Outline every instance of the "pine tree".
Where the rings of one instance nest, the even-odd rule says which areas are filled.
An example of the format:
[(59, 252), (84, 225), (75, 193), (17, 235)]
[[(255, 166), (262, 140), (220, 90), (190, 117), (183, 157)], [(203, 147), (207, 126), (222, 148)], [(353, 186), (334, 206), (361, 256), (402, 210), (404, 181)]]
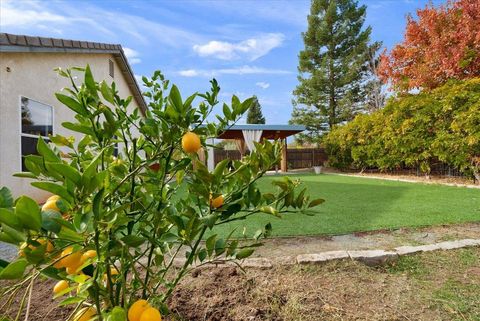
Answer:
[(363, 28), (366, 12), (366, 6), (359, 6), (356, 0), (312, 0), (311, 9), (308, 19), (308, 30), (302, 34), (305, 47), (299, 54), (298, 79), (300, 83), (293, 92), (295, 99), (291, 123), (305, 124), (311, 132), (308, 140), (314, 140), (325, 131), (329, 130), (337, 124), (351, 119), (358, 112), (357, 108), (363, 106), (362, 88), (367, 71), (369, 43), (371, 27)]
[(251, 107), (250, 108), (247, 115), (247, 124), (265, 124), (265, 118), (262, 113), (261, 106), (256, 96), (254, 96), (254, 100)]

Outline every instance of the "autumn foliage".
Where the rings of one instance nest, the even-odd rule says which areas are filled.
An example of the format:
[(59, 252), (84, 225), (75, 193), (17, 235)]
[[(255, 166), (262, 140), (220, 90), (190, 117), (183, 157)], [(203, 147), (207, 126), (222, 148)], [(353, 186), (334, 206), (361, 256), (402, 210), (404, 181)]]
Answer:
[(379, 75), (384, 82), (390, 81), (397, 90), (407, 90), (415, 88), (426, 89), (433, 89), (443, 84), (449, 79), (465, 79), (480, 76), (480, 0), (451, 0), (445, 6), (435, 7), (431, 4), (422, 9), (417, 10), (418, 20), (408, 15), (404, 41), (396, 46), (389, 52), (384, 52), (381, 57), (381, 62), (379, 70)]

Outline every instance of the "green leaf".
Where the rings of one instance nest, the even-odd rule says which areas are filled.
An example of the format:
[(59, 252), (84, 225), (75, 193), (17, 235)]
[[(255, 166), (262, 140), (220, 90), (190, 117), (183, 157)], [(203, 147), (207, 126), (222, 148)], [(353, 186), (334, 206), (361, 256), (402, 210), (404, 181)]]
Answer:
[[(59, 306), (71, 305), (72, 304), (77, 304), (81, 302), (85, 301), (85, 299), (81, 297), (69, 297), (63, 300), (59, 303)], [(68, 293), (75, 288), (71, 287), (67, 289), (64, 291)]]
[(23, 225), (25, 227), (35, 231), (39, 231), (41, 227), (41, 217), (39, 205), (32, 199), (26, 196), (22, 196), (17, 200), (15, 210), (15, 214), (18, 219)]
[(101, 218), (102, 216), (102, 204), (104, 192), (105, 191), (103, 187), (95, 196), (93, 201), (92, 208), (94, 214), (97, 219)]
[(206, 259), (207, 255), (207, 253), (206, 249), (201, 249), (197, 254), (199, 261), (202, 262)]
[(274, 207), (270, 206), (261, 206), (263, 207), (259, 208), (259, 211), (279, 217), (281, 217), (277, 210)]
[(142, 237), (135, 235), (128, 235), (126, 236), (125, 236), (121, 239), (124, 243), (130, 247), (138, 247), (143, 244), (146, 240), (144, 237)]
[(68, 179), (69, 179), (76, 184), (79, 184), (81, 180), (81, 176), (77, 170), (73, 167), (67, 164), (61, 163), (54, 163), (46, 162), (46, 166), (49, 171), (54, 170), (64, 177)]
[(38, 188), (52, 193), (58, 195), (65, 200), (70, 203), (73, 201), (73, 198), (66, 188), (58, 184), (51, 182), (32, 182), (31, 185)]
[(0, 240), (9, 243), (17, 245), (20, 243), (25, 241), (26, 239), (25, 235), (21, 232), (7, 225), (2, 223), (1, 225), (0, 223), (3, 232), (1, 234)]
[(212, 235), (208, 238), (207, 239), (205, 244), (206, 246), (207, 251), (209, 256), (211, 256), (215, 248), (215, 243), (217, 235), (215, 234), (213, 235)]
[(97, 172), (97, 166), (99, 162), (101, 159), (103, 153), (103, 149), (88, 165), (84, 171), (83, 175), (82, 176), (82, 181), (84, 184), (89, 182)]
[(159, 240), (159, 242), (171, 243), (176, 241), (178, 240), (178, 236), (176, 234), (170, 233), (165, 233), (164, 235), (163, 233)]
[(218, 256), (222, 254), (225, 250), (225, 240), (223, 239), (217, 239), (215, 243), (215, 255)]
[(73, 98), (60, 93), (56, 93), (55, 95), (58, 100), (63, 104), (72, 110), (76, 113), (85, 116), (89, 115), (88, 114), (87, 110), (78, 101)]
[(176, 110), (179, 113), (183, 111), (183, 105), (181, 95), (176, 85), (172, 85), (169, 96), (169, 99), (171, 103)]
[(63, 239), (64, 239), (76, 242), (83, 242), (84, 240), (82, 236), (83, 235), (78, 234), (77, 232), (63, 226), (58, 234), (58, 238)]
[(49, 140), (58, 146), (67, 146), (71, 148), (73, 148), (74, 137), (67, 138), (61, 135), (58, 134), (54, 136), (53, 135), (49, 135)]
[(127, 321), (127, 315), (124, 309), (118, 306), (117, 306), (113, 308), (111, 313), (110, 314), (107, 319), (107, 321)]
[(198, 93), (195, 93), (193, 94), (189, 97), (187, 98), (183, 104), (183, 110), (187, 110), (191, 105), (194, 99), (196, 98), (197, 94)]
[(62, 125), (64, 127), (67, 129), (77, 132), (92, 136), (95, 136), (94, 132), (91, 127), (85, 126), (78, 123), (67, 122), (63, 122)]
[(223, 174), (225, 170), (225, 169), (230, 161), (231, 160), (227, 158), (227, 159), (220, 161), (215, 168), (213, 172), (213, 174), (216, 178), (220, 178)]
[(19, 220), (15, 215), (14, 212), (8, 209), (4, 208), (0, 208), (0, 223), (3, 223), (17, 230), (22, 229), (22, 224)]
[(14, 173), (13, 175), (14, 177), (25, 178), (30, 178), (34, 179), (38, 178), (38, 175), (36, 175), (30, 172), (20, 172), (18, 173)]
[(63, 219), (62, 214), (58, 212), (53, 210), (46, 210), (48, 211), (43, 211), (41, 212), (42, 222), (42, 228), (48, 231), (55, 233), (59, 233), (61, 229), (61, 225), (59, 224), (57, 220), (61, 220)]
[(13, 198), (10, 190), (6, 187), (2, 187), (0, 190), (0, 208), (9, 208), (13, 207)]
[(89, 91), (91, 95), (95, 97), (96, 98), (98, 98), (97, 89), (90, 66), (89, 67), (88, 63), (85, 69), (84, 80), (85, 85)]
[(59, 157), (51, 150), (49, 146), (43, 139), (40, 136), (37, 142), (37, 150), (39, 154), (43, 157), (45, 161), (54, 162), (59, 162), (61, 161)]
[(100, 90), (102, 95), (105, 100), (112, 104), (114, 104), (114, 96), (111, 89), (104, 80), (100, 84)]
[(6, 279), (10, 280), (23, 278), (22, 277), (28, 264), (28, 262), (24, 259), (20, 259), (11, 263), (2, 270), (0, 272), (0, 279)]
[(250, 248), (243, 248), (245, 249), (242, 249), (238, 252), (237, 253), (235, 258), (239, 260), (244, 259), (250, 256), (254, 253), (254, 249)]
[(325, 200), (323, 199), (314, 199), (316, 200), (312, 200), (309, 204), (308, 206), (309, 208), (317, 206), (325, 202)]

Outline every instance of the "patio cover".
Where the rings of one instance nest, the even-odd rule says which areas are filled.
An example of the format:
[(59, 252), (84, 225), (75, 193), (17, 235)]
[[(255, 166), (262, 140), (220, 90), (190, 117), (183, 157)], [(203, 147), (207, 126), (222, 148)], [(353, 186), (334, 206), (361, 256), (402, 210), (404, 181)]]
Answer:
[[(244, 141), (250, 150), (254, 150), (254, 141), (259, 142), (264, 139), (273, 140), (284, 140), (284, 147), (283, 149), (281, 166), (283, 171), (287, 171), (287, 157), (286, 138), (290, 136), (306, 130), (306, 127), (301, 125), (276, 125), (254, 124), (246, 124), (242, 125), (234, 125), (228, 128), (216, 138), (221, 139), (230, 139), (238, 141), (237, 146), (241, 146)], [(211, 145), (208, 149), (208, 159), (207, 163), (209, 170), (213, 170), (214, 166), (214, 152), (212, 147), (213, 143), (213, 138), (210, 143)]]
[(228, 128), (221, 134), (216, 138), (223, 139), (244, 139), (243, 134), (243, 130), (261, 130), (262, 132), (260, 139), (285, 139), (285, 138), (303, 131), (306, 130), (306, 127), (301, 125), (276, 125), (254, 124), (245, 124), (241, 125), (234, 125)]

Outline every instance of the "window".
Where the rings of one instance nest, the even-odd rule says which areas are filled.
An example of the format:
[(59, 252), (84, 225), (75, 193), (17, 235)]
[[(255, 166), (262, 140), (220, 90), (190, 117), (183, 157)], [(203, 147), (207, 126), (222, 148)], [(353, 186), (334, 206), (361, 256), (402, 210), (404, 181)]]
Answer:
[(114, 77), (114, 65), (113, 61), (109, 59), (109, 74), (113, 79)]
[(39, 136), (43, 137), (45, 141), (49, 142), (48, 135), (53, 133), (53, 109), (52, 107), (30, 99), (25, 97), (21, 97), (21, 145), (22, 167), (22, 172), (27, 170), (24, 163), (25, 156), (32, 154), (38, 154), (36, 150), (37, 143)]

